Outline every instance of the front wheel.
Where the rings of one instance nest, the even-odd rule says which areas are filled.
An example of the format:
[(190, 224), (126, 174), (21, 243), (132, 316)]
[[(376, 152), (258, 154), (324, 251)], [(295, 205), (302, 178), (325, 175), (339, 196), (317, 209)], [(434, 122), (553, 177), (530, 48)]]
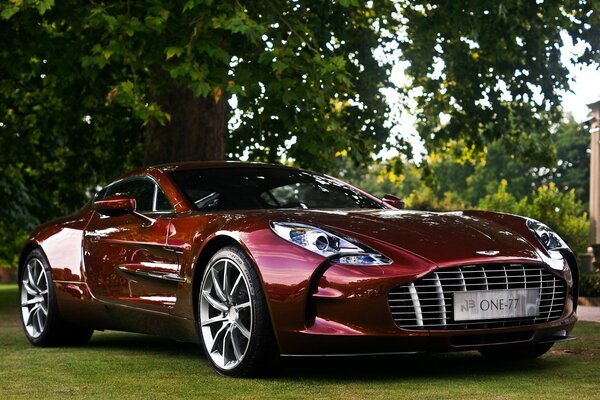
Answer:
[(481, 349), (479, 351), (483, 356), (494, 359), (511, 360), (518, 360), (535, 359), (540, 357), (549, 351), (553, 345), (553, 343), (545, 343), (541, 344), (515, 345), (497, 346)]
[(239, 248), (231, 246), (219, 250), (210, 260), (206, 269), (200, 286), (198, 304), (199, 327), (205, 352), (212, 365), (220, 374), (228, 376), (247, 376), (264, 374), (277, 358), (277, 350), (267, 306), (260, 280), (247, 255)]
[(34, 250), (28, 255), (20, 276), (20, 288), (21, 320), (26, 337), (33, 345), (38, 346), (80, 345), (88, 342), (93, 333), (92, 329), (71, 324), (64, 320), (60, 314), (58, 308), (50, 267), (43, 253), (39, 250)]

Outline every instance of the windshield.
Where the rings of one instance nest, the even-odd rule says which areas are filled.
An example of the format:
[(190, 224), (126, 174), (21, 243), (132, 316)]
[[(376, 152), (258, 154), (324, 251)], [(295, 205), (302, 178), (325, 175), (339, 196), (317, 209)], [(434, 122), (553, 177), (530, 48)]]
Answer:
[(172, 171), (168, 173), (198, 210), (209, 211), (297, 208), (306, 209), (329, 209), (384, 208), (379, 203), (355, 190), (326, 177), (294, 169), (255, 167), (248, 168), (228, 167), (224, 168), (204, 168), (192, 170)]

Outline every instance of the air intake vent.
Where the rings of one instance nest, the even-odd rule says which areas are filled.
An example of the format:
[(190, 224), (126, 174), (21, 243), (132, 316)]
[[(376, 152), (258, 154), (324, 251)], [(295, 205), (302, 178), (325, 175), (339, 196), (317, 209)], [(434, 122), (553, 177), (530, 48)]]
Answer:
[[(543, 266), (515, 264), (485, 264), (446, 268), (432, 273), (410, 284), (396, 287), (391, 290), (388, 297), (389, 306), (396, 325), (400, 328), (415, 330), (459, 330), (530, 325), (559, 319), (563, 312), (566, 295), (566, 285), (564, 281), (548, 271)], [(512, 318), (468, 321), (454, 321), (453, 298), (455, 292), (465, 291), (498, 290), (504, 289), (540, 289), (539, 315), (535, 317)]]

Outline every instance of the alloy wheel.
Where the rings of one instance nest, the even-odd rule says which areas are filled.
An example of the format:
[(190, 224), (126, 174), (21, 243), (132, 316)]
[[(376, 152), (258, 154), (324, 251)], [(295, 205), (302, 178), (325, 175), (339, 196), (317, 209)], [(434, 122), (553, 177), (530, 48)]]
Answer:
[(30, 258), (23, 273), (21, 288), (21, 310), (25, 329), (31, 338), (38, 338), (44, 331), (46, 327), (48, 319), (49, 301), (48, 278), (47, 273), (41, 261), (36, 258)]
[(209, 267), (205, 275), (201, 286), (200, 303), (200, 326), (205, 347), (214, 364), (224, 370), (230, 370), (236, 367), (245, 357), (252, 337), (252, 318), (253, 308), (247, 278), (238, 264), (230, 258), (221, 258), (214, 261)]

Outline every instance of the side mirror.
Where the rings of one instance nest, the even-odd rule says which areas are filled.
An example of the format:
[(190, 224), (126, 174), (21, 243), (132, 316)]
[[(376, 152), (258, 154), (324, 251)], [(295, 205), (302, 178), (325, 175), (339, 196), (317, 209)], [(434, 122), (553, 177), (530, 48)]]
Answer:
[(101, 200), (97, 200), (97, 201), (93, 203), (93, 208), (102, 215), (113, 216), (121, 215), (129, 213), (134, 213), (136, 206), (136, 202), (134, 198), (128, 195), (117, 194), (108, 196)]
[(404, 209), (405, 207), (405, 202), (401, 199), (393, 195), (387, 194), (382, 198), (383, 203), (397, 209)]

